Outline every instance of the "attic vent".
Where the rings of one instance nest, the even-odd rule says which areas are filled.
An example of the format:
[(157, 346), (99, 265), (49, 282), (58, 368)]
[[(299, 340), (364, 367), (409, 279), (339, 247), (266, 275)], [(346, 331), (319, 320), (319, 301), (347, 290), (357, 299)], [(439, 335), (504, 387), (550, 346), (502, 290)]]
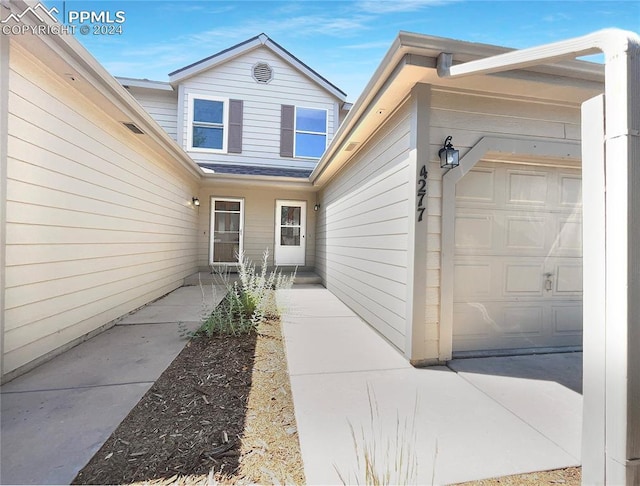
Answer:
[(144, 134), (144, 133), (138, 126), (133, 123), (127, 122), (123, 122), (124, 125), (135, 134)]
[(267, 63), (259, 62), (253, 66), (252, 71), (252, 75), (255, 80), (259, 83), (265, 84), (270, 82), (273, 78), (273, 71), (271, 67)]

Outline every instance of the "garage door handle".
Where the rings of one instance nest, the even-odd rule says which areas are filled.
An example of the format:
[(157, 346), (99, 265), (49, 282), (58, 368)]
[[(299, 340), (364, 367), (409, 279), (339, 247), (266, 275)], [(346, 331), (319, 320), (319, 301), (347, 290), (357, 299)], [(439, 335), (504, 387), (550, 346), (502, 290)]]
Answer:
[(552, 291), (553, 285), (552, 279), (553, 275), (552, 273), (545, 273), (544, 275), (546, 279), (544, 284), (545, 286), (545, 290), (548, 291)]

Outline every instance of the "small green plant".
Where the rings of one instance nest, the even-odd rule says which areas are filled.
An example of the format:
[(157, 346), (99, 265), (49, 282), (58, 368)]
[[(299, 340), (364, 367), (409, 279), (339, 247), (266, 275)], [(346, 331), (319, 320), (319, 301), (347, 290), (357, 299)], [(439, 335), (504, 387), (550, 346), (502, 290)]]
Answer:
[(277, 268), (268, 272), (268, 261), (269, 253), (267, 248), (263, 254), (260, 270), (256, 270), (256, 266), (242, 253), (238, 255), (238, 280), (232, 283), (228, 272), (219, 272), (219, 279), (225, 287), (227, 292), (225, 298), (204, 318), (201, 326), (195, 334), (202, 334), (209, 337), (215, 334), (227, 334), (238, 335), (254, 331), (258, 325), (267, 319), (280, 316), (280, 310), (277, 305), (276, 296), (276, 290), (291, 288), (295, 275), (295, 271), (290, 275), (284, 275)]
[(334, 466), (339, 477), (343, 484), (361, 484), (378, 486), (389, 485), (401, 485), (416, 484), (418, 463), (416, 451), (416, 419), (418, 407), (418, 398), (416, 398), (412, 417), (401, 420), (398, 413), (396, 414), (395, 429), (391, 434), (385, 433), (380, 417), (377, 401), (372, 390), (367, 385), (367, 391), (369, 403), (369, 434), (366, 433), (364, 426), (357, 432), (352, 423), (348, 422), (355, 450), (357, 470), (354, 474), (354, 479), (350, 475), (346, 477)]

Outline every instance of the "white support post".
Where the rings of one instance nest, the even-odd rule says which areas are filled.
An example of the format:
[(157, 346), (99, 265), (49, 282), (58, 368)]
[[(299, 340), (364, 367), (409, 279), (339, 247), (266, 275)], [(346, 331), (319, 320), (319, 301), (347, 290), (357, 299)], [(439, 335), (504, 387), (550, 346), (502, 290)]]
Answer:
[(605, 293), (605, 281), (606, 277), (604, 256), (605, 252), (605, 155), (603, 142), (605, 138), (604, 113), (604, 96), (600, 95), (582, 104), (582, 137), (583, 144), (582, 175), (583, 213), (589, 217), (583, 227), (583, 354), (587, 359), (583, 359), (583, 415), (582, 448), (582, 476), (584, 484), (599, 485), (605, 484), (605, 414), (605, 372), (606, 368), (605, 339), (605, 301), (602, 297)]
[[(640, 485), (640, 58), (639, 42), (629, 42), (625, 51), (606, 52), (605, 121), (606, 231), (606, 292), (604, 296), (606, 305), (606, 426), (606, 484), (625, 485)], [(586, 427), (591, 417), (584, 416)]]

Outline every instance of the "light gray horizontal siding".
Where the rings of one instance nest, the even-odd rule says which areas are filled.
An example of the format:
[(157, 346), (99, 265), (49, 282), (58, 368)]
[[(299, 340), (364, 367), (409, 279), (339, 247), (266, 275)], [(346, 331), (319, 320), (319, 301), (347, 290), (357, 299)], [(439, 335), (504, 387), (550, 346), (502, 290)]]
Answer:
[(180, 286), (185, 276), (197, 269), (197, 213), (189, 203), (198, 190), (198, 181), (160, 151), (153, 152), (121, 124), (112, 120), (63, 80), (16, 46), (11, 53), (7, 165), (5, 330), (3, 356), (5, 373), (11, 373), (57, 351), (126, 313)]
[(326, 286), (399, 349), (404, 350), (407, 313), (407, 280), (409, 216), (409, 193), (410, 107), (406, 103), (355, 156), (353, 160), (326, 185), (320, 196), (321, 208), (318, 213), (317, 230), (317, 270), (325, 282)]
[(256, 264), (261, 263), (264, 250), (269, 250), (269, 265), (273, 265), (275, 237), (275, 216), (276, 200), (307, 201), (306, 230), (305, 267), (313, 268), (316, 264), (315, 251), (316, 240), (315, 235), (315, 218), (317, 213), (313, 209), (316, 199), (315, 193), (304, 191), (298, 191), (271, 189), (262, 189), (241, 186), (231, 187), (220, 186), (211, 188), (202, 188), (200, 192), (201, 205), (199, 209), (199, 243), (198, 260), (200, 268), (205, 269), (209, 267), (210, 228), (211, 208), (210, 201), (212, 196), (219, 197), (244, 198), (244, 236), (243, 240), (245, 256)]
[[(186, 80), (182, 84), (181, 96), (184, 107), (180, 122), (180, 143), (187, 148), (187, 98), (190, 93), (206, 94), (234, 99), (241, 99), (244, 103), (242, 154), (229, 154), (190, 152), (191, 157), (198, 162), (223, 162), (272, 167), (287, 167), (311, 169), (318, 163), (316, 159), (287, 158), (280, 157), (280, 108), (282, 104), (293, 105), (327, 110), (328, 124), (327, 144), (329, 144), (337, 127), (336, 98), (266, 48), (260, 47), (239, 57)], [(259, 84), (252, 77), (252, 67), (258, 62), (266, 62), (273, 68), (274, 76), (269, 84)]]
[(173, 139), (177, 141), (177, 122), (178, 116), (177, 112), (178, 106), (176, 92), (163, 91), (159, 92), (133, 87), (128, 90), (142, 106), (152, 117)]

